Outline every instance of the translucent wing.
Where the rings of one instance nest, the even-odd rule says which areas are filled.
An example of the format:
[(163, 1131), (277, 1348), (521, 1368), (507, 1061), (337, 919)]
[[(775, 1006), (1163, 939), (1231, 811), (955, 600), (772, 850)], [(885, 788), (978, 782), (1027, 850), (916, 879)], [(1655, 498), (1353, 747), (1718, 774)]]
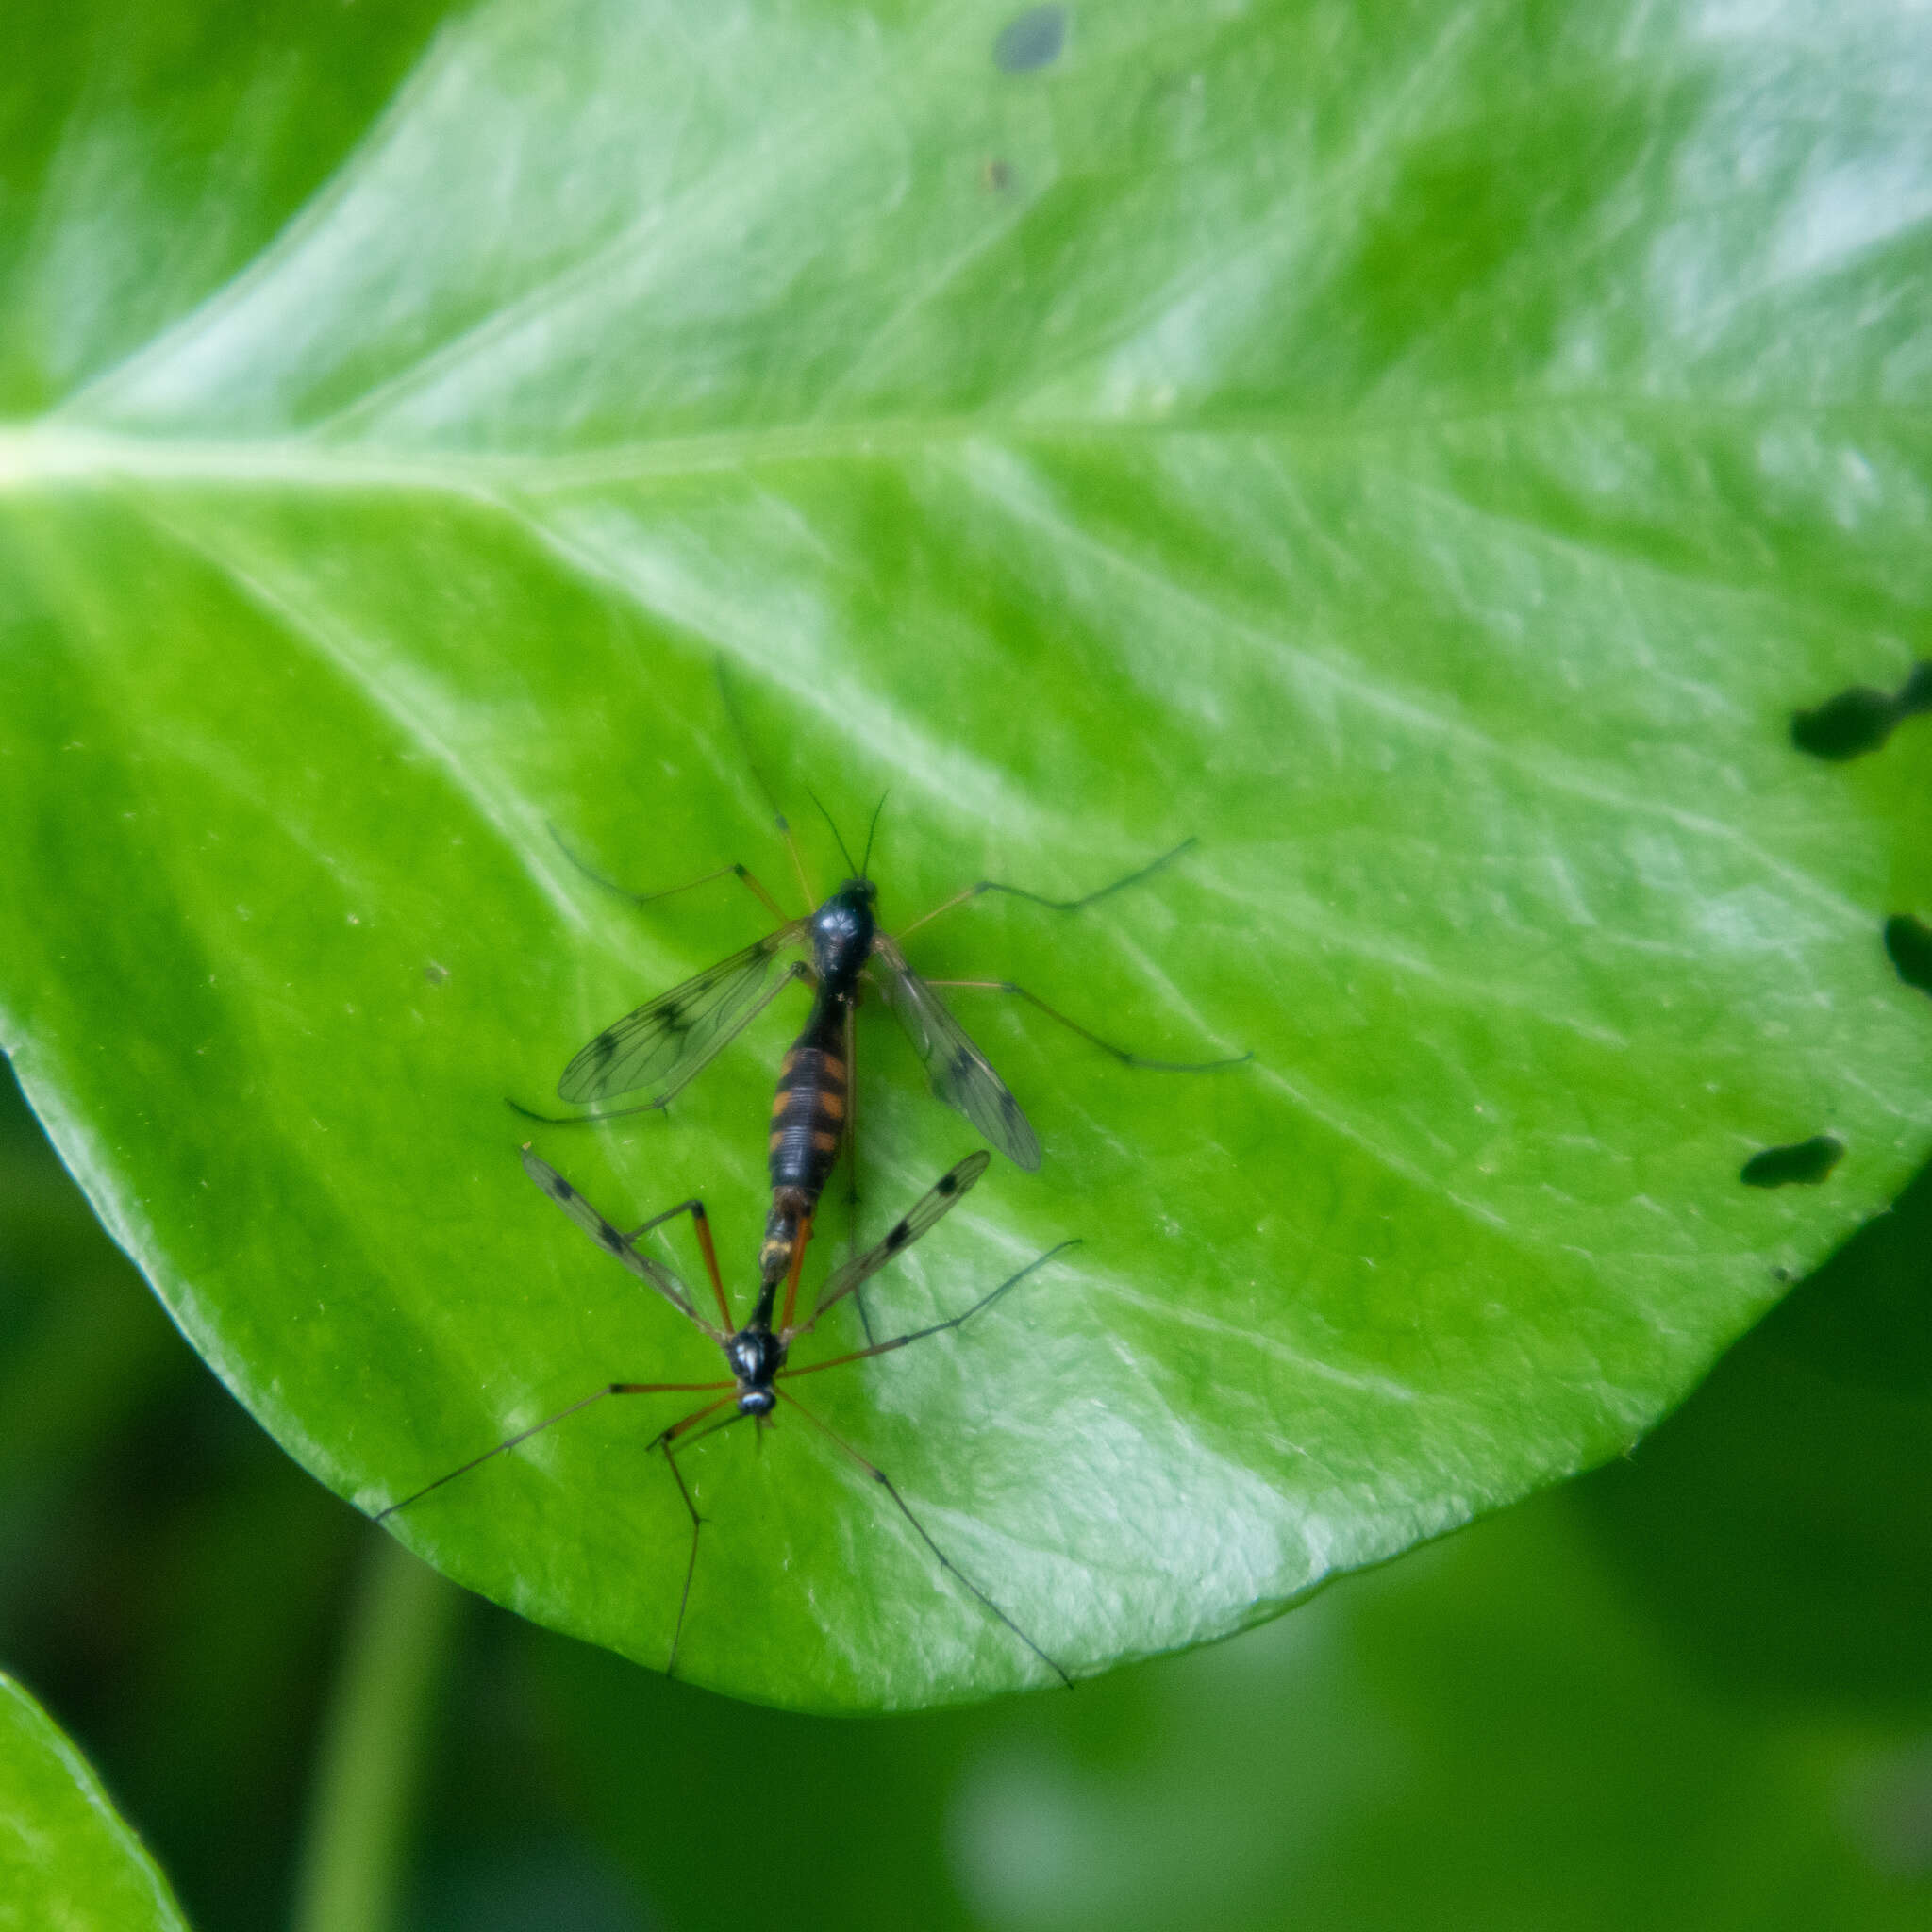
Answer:
[(560, 1077), (557, 1092), (567, 1103), (593, 1102), (649, 1089), (647, 1105), (661, 1106), (679, 1091), (773, 999), (785, 982), (765, 990), (780, 955), (802, 937), (802, 928), (794, 924), (779, 929), (626, 1015), (600, 1033), (577, 1053)]
[(978, 1150), (949, 1170), (890, 1231), (883, 1241), (830, 1275), (823, 1287), (811, 1321), (802, 1325), (808, 1329), (831, 1307), (858, 1287), (918, 1239), (946, 1214), (980, 1178), (991, 1162), (991, 1156)]
[(558, 1172), (535, 1155), (526, 1143), (522, 1150), (523, 1164), (533, 1183), (596, 1243), (667, 1299), (681, 1313), (709, 1335), (721, 1332), (697, 1315), (681, 1284), (667, 1267), (638, 1252), (625, 1236), (600, 1214)]
[(963, 1114), (995, 1146), (1024, 1171), (1038, 1170), (1041, 1157), (1039, 1142), (1018, 1102), (935, 991), (914, 974), (895, 944), (881, 935), (874, 943), (874, 957), (881, 964), (888, 1001), (922, 1059), (935, 1095)]

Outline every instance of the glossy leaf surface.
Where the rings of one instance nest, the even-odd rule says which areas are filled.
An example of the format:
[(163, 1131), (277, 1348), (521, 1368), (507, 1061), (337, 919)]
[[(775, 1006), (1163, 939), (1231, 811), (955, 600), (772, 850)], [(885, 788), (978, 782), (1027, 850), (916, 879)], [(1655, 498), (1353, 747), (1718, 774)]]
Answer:
[(160, 1875), (79, 1754), (29, 1695), (11, 1678), (0, 1676), (0, 1926), (11, 1932), (42, 1932), (55, 1927), (89, 1932), (185, 1932), (185, 1924)]
[[(48, 86), (12, 109), (5, 393), (21, 421), (0, 440), (0, 771), (8, 819), (0, 1013), (25, 1085), (103, 1212), (216, 1370), (314, 1473), (373, 1510), (611, 1378), (703, 1381), (717, 1355), (527, 1187), (505, 1092), (541, 1108), (570, 1054), (622, 1011), (755, 937), (768, 916), (727, 881), (639, 912), (596, 888), (558, 846), (645, 891), (741, 859), (798, 901), (711, 670), (728, 663), (753, 746), (824, 886), (838, 864), (808, 787), (853, 838), (884, 794), (876, 870), (891, 928), (981, 875), (1072, 896), (1196, 835), (1172, 869), (1076, 918), (991, 896), (913, 936), (912, 964), (934, 977), (1008, 979), (1154, 1057), (1257, 1056), (1212, 1078), (1128, 1071), (1015, 1001), (952, 995), (1041, 1134), (1041, 1173), (999, 1168), (874, 1297), (891, 1324), (934, 1321), (1070, 1233), (1086, 1243), (959, 1334), (800, 1385), (817, 1413), (891, 1474), (944, 1550), (1073, 1671), (1206, 1639), (1630, 1442), (1926, 1153), (1925, 1014), (1880, 944), (1887, 917), (1929, 910), (1923, 720), (1850, 763), (1796, 750), (1790, 716), (1850, 685), (1902, 686), (1930, 594), (1921, 214), (1932, 196), (1923, 26), (1907, 11), (1293, 7), (1070, 10), (1051, 57), (1015, 63), (1010, 9), (557, 5), (403, 21), (291, 10), (275, 46), (210, 11), (193, 59), (104, 7), (47, 44)], [(760, 1451), (741, 1427), (688, 1458), (707, 1528), (679, 1669), (741, 1694), (824, 1708), (905, 1707), (1046, 1680), (1046, 1668), (957, 1588), (857, 1465), (793, 1416)], [(449, 1574), (559, 1626), (661, 1664), (676, 1612), (689, 1519), (647, 1441), (689, 1396), (606, 1403), (396, 1519)], [(701, 1191), (743, 1310), (774, 1066), (799, 1008), (781, 1003), (659, 1118), (538, 1135), (540, 1152), (625, 1224)], [(871, 1235), (973, 1143), (879, 1010), (861, 1015), (859, 1120)], [(1743, 1187), (1748, 1158), (1830, 1134), (1846, 1151), (1816, 1186)], [(806, 1348), (854, 1347), (849, 1313)]]

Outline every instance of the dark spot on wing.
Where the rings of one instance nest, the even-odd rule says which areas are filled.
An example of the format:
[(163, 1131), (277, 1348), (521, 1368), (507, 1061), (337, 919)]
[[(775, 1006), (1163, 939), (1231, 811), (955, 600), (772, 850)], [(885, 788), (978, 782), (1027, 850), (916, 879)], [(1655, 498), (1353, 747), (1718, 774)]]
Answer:
[(1802, 1142), (1764, 1149), (1745, 1162), (1738, 1176), (1744, 1185), (1767, 1189), (1794, 1184), (1815, 1186), (1825, 1179), (1845, 1153), (1844, 1142), (1826, 1133)]
[(597, 1231), (597, 1239), (610, 1253), (619, 1254), (627, 1246), (622, 1234), (608, 1224), (600, 1222)]
[(1009, 21), (995, 39), (992, 55), (995, 65), (1003, 72), (1012, 74), (1036, 71), (1053, 63), (1064, 50), (1068, 18), (1066, 8), (1056, 4), (1031, 8)]
[(950, 1172), (936, 1184), (934, 1191), (941, 1196), (950, 1196), (958, 1191), (958, 1183), (955, 1174)]
[(559, 1201), (567, 1201), (573, 1198), (574, 1191), (571, 1185), (559, 1174), (553, 1171), (548, 1174), (545, 1184), (549, 1191)]
[(1932, 709), (1932, 662), (1917, 664), (1895, 694), (1863, 685), (1847, 688), (1812, 708), (1793, 713), (1790, 729), (1792, 742), (1801, 750), (1826, 761), (1845, 761), (1882, 747), (1898, 724), (1910, 716)]
[(902, 1220), (888, 1233), (883, 1245), (890, 1251), (896, 1251), (905, 1244), (910, 1237), (910, 1230), (907, 1222)]
[(591, 1043), (588, 1052), (598, 1063), (606, 1063), (613, 1057), (618, 1049), (619, 1042), (613, 1033), (608, 1031), (597, 1036)]
[(951, 1071), (955, 1080), (965, 1080), (973, 1075), (978, 1065), (976, 1055), (963, 1047), (957, 1050), (953, 1056)]
[(1900, 979), (1910, 986), (1932, 994), (1932, 928), (1912, 915), (1896, 915), (1887, 921), (1883, 935), (1886, 951)]
[(682, 1006), (678, 1002), (667, 1000), (659, 1005), (658, 1015), (662, 1026), (667, 1032), (676, 1035), (681, 1035), (690, 1031), (691, 1022)]

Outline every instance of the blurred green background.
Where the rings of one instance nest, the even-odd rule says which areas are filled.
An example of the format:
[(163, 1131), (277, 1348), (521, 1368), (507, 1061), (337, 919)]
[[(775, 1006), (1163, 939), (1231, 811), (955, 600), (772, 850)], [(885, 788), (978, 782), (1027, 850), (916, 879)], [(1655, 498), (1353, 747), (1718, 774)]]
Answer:
[[(1323, 1594), (1248, 1637), (1051, 1693), (929, 1717), (805, 1720), (708, 1696), (459, 1597), (295, 1468), (198, 1361), (98, 1226), (9, 1086), (0, 1095), (0, 1655), (87, 1753), (206, 1932), (299, 1924), (316, 1803), (371, 1601), (396, 1607), (430, 1658), (395, 1726), (422, 1751), (401, 1823), (403, 1928), (1075, 1927), (1867, 1928), (1932, 1923), (1932, 1177), (1795, 1291), (1631, 1457)], [(798, 254), (763, 311), (676, 260), (669, 343), (735, 377), (704, 424), (778, 421), (791, 393), (853, 424), (954, 397), (1105, 422), (1124, 410), (1235, 439), (1271, 411), (1317, 432), (1304, 476), (1361, 638), (1584, 640), (1607, 604), (1639, 662), (1674, 637), (1790, 706), (1780, 652), (1924, 650), (1925, 147), (1921, 21), (1907, 9), (1413, 8), (1387, 1), (1308, 8), (1291, 35), (1206, 8), (1151, 24), (1139, 90), (1096, 62), (1052, 123), (1033, 94), (989, 92), (1031, 57), (959, 18), (985, 113), (934, 124), (971, 163), (928, 170), (923, 245), (1008, 223), (1038, 188), (1065, 179), (1074, 225), (1013, 229), (952, 310), (910, 301), (871, 392), (840, 382), (852, 292), (833, 196), (772, 106), (809, 76), (778, 7), (750, 47), (716, 14), (715, 147), (776, 127), (769, 234)], [(408, 366), (420, 317), (386, 311), (355, 277), (302, 285), (243, 365), (210, 353), (186, 387), (143, 391), (142, 351), (275, 246), (432, 54), (460, 67), (459, 6), (346, 8), (336, 0), (78, 8), (32, 0), (8, 14), (25, 58), (0, 78), (1, 403), (25, 420), (94, 386), (94, 422), (164, 429), (149, 485), (177, 516), (220, 503), (170, 451), (327, 424), (384, 354)], [(652, 191), (649, 139), (680, 133), (584, 35), (558, 35), (552, 61), (500, 56), (517, 86), (457, 104), (442, 198), (379, 225), (438, 327), (505, 308), (537, 258)], [(586, 312), (586, 351), (473, 414), (390, 424), (372, 448), (597, 452), (688, 430), (709, 395), (628, 311)], [(1913, 754), (1832, 774), (1885, 847), (1867, 911), (1925, 905), (1924, 724)], [(921, 585), (890, 495), (859, 491), (822, 574), (869, 625)], [(1141, 325), (1142, 289), (1090, 237), (1126, 241), (1191, 300), (1142, 364), (1112, 357), (1109, 315)], [(1218, 456), (1193, 477), (1213, 537), (1289, 558), (1244, 471)], [(1710, 694), (1667, 652), (1671, 678), (1613, 694), (1675, 760)], [(479, 550), (352, 493), (344, 529), (421, 538), (469, 622)], [(1101, 534), (1141, 501), (1166, 541), (1177, 500), (1090, 456), (1054, 479), (1086, 489)], [(724, 545), (743, 608), (809, 581), (792, 551)], [(62, 516), (72, 413), (20, 468), (28, 518)], [(1346, 458), (1356, 438), (1370, 490), (1415, 488), (1416, 522), (1362, 524)], [(823, 8), (835, 79), (874, 88), (862, 22)], [(920, 252), (877, 240), (873, 312), (894, 316)], [(1079, 615), (1050, 587), (991, 615), (1024, 639)], [(1606, 573), (1544, 575), (1507, 535), (1520, 525)], [(131, 574), (111, 584), (139, 665), (151, 608)], [(1092, 9), (1080, 43), (1120, 60), (1134, 23)], [(1045, 325), (1045, 291), (1076, 284), (1074, 350)], [(276, 521), (243, 463), (229, 516)], [(424, 568), (390, 572), (412, 639)], [(1250, 580), (1230, 575), (1223, 634), (1240, 636)], [(1171, 273), (1258, 258), (1254, 284)], [(387, 297), (388, 258), (342, 250)], [(1760, 1020), (1726, 977), (1711, 1008)], [(1349, 782), (1387, 784), (1357, 742)], [(874, 91), (938, 86), (936, 64)], [(1529, 703), (1494, 656), (1491, 691)]]
[[(1246, 1638), (1057, 1693), (935, 1716), (866, 1722), (806, 1719), (739, 1705), (663, 1679), (449, 1591), (409, 1836), (402, 1924), (420, 1932), (715, 1926), (1216, 1927), (1917, 1927), (1932, 1920), (1932, 1178), (1924, 1177), (1724, 1361), (1704, 1390), (1631, 1458), (1324, 1594)], [(64, 1174), (8, 1080), (0, 1126), (0, 1652), (91, 1757), (204, 1932), (289, 1924), (323, 1730), (358, 1598), (383, 1563), (379, 1535), (295, 1468), (193, 1357)]]

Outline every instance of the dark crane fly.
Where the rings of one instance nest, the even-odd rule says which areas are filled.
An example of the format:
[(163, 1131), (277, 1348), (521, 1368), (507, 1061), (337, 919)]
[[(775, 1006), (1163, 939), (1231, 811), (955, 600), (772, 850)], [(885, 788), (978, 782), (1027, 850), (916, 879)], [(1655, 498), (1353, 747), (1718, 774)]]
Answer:
[[(947, 1172), (878, 1243), (828, 1276), (808, 1319), (794, 1320), (798, 1284), (808, 1240), (808, 1224), (777, 1275), (761, 1266), (760, 1287), (752, 1313), (742, 1326), (735, 1323), (724, 1287), (706, 1210), (697, 1198), (677, 1204), (625, 1234), (614, 1226), (565, 1177), (525, 1145), (521, 1157), (530, 1179), (600, 1247), (649, 1286), (719, 1346), (729, 1373), (728, 1381), (655, 1383), (612, 1381), (498, 1443), (378, 1512), (377, 1524), (578, 1412), (612, 1396), (695, 1392), (711, 1398), (658, 1431), (645, 1454), (660, 1450), (691, 1522), (690, 1550), (666, 1669), (674, 1670), (694, 1576), (703, 1522), (677, 1456), (746, 1417), (762, 1428), (782, 1403), (801, 1416), (881, 1488), (941, 1568), (1068, 1686), (1070, 1674), (940, 1547), (889, 1475), (798, 1401), (786, 1385), (789, 1380), (894, 1352), (913, 1342), (960, 1327), (1070, 1245), (1070, 1241), (1046, 1251), (956, 1316), (800, 1368), (789, 1365), (790, 1348), (831, 1308), (929, 1230), (970, 1191), (990, 1165), (990, 1155), (976, 1151)], [(687, 1212), (691, 1216), (720, 1315), (717, 1324), (700, 1313), (685, 1285), (669, 1267), (638, 1250), (644, 1234)], [(785, 1288), (782, 1312), (776, 1301), (781, 1280)]]

